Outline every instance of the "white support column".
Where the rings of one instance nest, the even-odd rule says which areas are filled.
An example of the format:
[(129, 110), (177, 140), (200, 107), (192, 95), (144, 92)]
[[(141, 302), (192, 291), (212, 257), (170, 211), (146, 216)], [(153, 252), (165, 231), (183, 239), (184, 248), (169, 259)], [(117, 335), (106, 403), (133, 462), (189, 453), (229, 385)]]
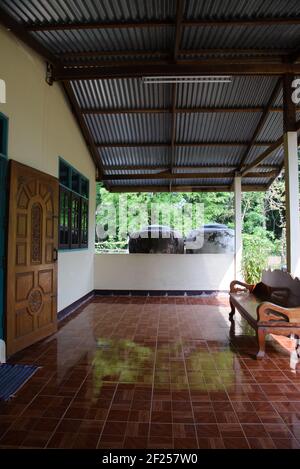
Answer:
[(242, 191), (241, 176), (235, 176), (234, 181), (234, 202), (235, 224), (235, 279), (242, 280), (242, 220)]
[(300, 223), (299, 200), (299, 185), (298, 154), (297, 131), (289, 131), (284, 134), (285, 176), (286, 202), (286, 232), (287, 254), (287, 270), (294, 276), (300, 277)]

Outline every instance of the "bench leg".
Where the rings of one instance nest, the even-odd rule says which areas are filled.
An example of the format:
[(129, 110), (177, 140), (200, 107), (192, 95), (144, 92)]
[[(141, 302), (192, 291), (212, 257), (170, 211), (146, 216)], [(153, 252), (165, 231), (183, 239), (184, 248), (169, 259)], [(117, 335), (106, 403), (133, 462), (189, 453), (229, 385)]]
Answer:
[(300, 359), (300, 340), (298, 335), (292, 334), (291, 335), (291, 340), (292, 338), (295, 342), (295, 349), (291, 352), (290, 359), (290, 368), (295, 371), (296, 371), (297, 364), (299, 363)]
[(231, 319), (231, 323), (229, 332), (229, 336), (231, 340), (234, 340), (235, 338), (235, 321)]
[(265, 342), (266, 330), (263, 328), (258, 328), (257, 333), (257, 338), (258, 342), (259, 350), (256, 356), (257, 359), (259, 360), (264, 358), (265, 354)]
[(235, 307), (230, 299), (230, 304), (231, 310), (229, 316), (229, 320), (233, 320), (233, 319), (235, 312)]

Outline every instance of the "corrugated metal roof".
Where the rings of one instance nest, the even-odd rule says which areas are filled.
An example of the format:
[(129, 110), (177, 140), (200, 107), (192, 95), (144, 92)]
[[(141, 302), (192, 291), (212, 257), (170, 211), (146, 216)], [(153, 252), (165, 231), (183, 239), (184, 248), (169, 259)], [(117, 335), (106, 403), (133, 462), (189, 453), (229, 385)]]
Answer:
[(227, 26), (187, 27), (183, 28), (183, 32), (181, 44), (181, 49), (212, 48), (218, 48), (221, 44), (223, 48), (259, 48), (263, 46), (263, 48), (274, 48), (274, 44), (276, 48), (296, 48), (300, 41), (300, 25), (273, 25), (251, 26)]
[[(282, 89), (281, 89), (277, 97), (277, 98), (274, 103), (274, 106), (282, 107), (283, 105), (283, 93)], [(295, 79), (299, 79), (299, 77), (297, 76), (295, 76)], [(299, 88), (299, 84), (298, 83), (297, 88)]]
[(191, 114), (183, 113), (176, 116), (176, 129), (177, 141), (184, 142), (197, 142), (202, 141), (206, 142), (213, 141), (246, 142), (251, 138), (258, 123), (261, 115), (260, 113), (197, 113)]
[(243, 185), (254, 185), (252, 186), (259, 185), (264, 185), (264, 186), (269, 184), (271, 180), (270, 178), (257, 177), (255, 178), (248, 178), (243, 180)]
[(175, 152), (174, 164), (179, 166), (190, 165), (201, 165), (205, 166), (214, 165), (218, 164), (231, 166), (232, 165), (238, 165), (241, 155), (242, 157), (243, 147), (176, 147)]
[(269, 114), (267, 119), (261, 131), (258, 136), (257, 140), (260, 141), (269, 141), (271, 142), (277, 140), (283, 133), (283, 117), (282, 113), (276, 112), (274, 112)]
[(170, 155), (171, 155), (169, 147), (144, 147), (140, 148), (134, 147), (129, 147), (122, 148), (118, 147), (112, 148), (106, 148), (98, 149), (99, 156), (100, 155), (104, 165), (112, 165), (125, 166), (129, 164), (133, 166), (136, 165), (167, 165), (170, 161)]
[(207, 173), (212, 175), (219, 173), (223, 173), (232, 172), (232, 168), (216, 168), (210, 169), (209, 167), (201, 169), (197, 168), (174, 168), (173, 170), (174, 174), (178, 173), (182, 174), (187, 173), (193, 174), (193, 173), (197, 174), (198, 173)]
[(177, 107), (221, 107), (239, 106), (241, 107), (266, 105), (278, 79), (278, 77), (266, 77), (262, 76), (244, 77), (235, 76), (231, 78), (231, 83), (215, 83), (181, 84), (177, 86)]
[(141, 50), (152, 51), (171, 48), (174, 40), (174, 27), (162, 27), (160, 28), (144, 28), (140, 29), (136, 28), (120, 29), (97, 29), (75, 30), (37, 32), (32, 33), (36, 38), (50, 49), (54, 53), (58, 54), (71, 52), (98, 51), (130, 50), (137, 51)]
[(195, 0), (190, 0), (185, 3), (185, 17), (190, 18), (188, 19), (199, 18), (228, 19), (232, 17), (243, 18), (279, 16), (283, 16), (292, 17), (300, 14), (300, 4), (298, 0), (290, 0), (286, 1), (278, 0), (249, 0), (245, 1), (237, 0), (228, 0), (224, 1), (207, 0), (203, 1)]
[[(281, 148), (280, 148), (276, 150), (269, 156), (264, 160), (263, 164), (268, 165), (268, 164), (281, 166), (283, 159), (283, 152)], [(251, 152), (250, 150), (249, 154), (244, 163), (246, 164), (250, 164), (251, 163), (265, 151), (268, 147), (267, 147), (261, 146), (263, 147), (252, 147)]]
[(264, 160), (264, 164), (269, 164), (278, 165), (279, 167), (283, 164), (284, 158), (284, 154), (283, 147), (281, 146), (269, 156)]
[[(153, 174), (153, 179), (137, 180), (117, 180), (109, 182), (112, 186), (141, 185), (169, 186), (169, 180), (155, 179), (155, 170), (143, 169), (143, 166), (173, 166), (175, 172), (206, 172), (208, 166), (218, 165), (238, 168), (247, 146), (227, 146), (232, 142), (246, 143), (251, 141), (261, 117), (261, 112), (178, 112), (175, 117), (170, 111), (174, 107), (181, 109), (192, 108), (264, 107), (268, 102), (278, 80), (277, 76), (261, 76), (233, 76), (230, 84), (178, 84), (174, 104), (172, 85), (146, 85), (136, 78), (76, 81), (71, 81), (71, 85), (78, 107), (82, 110), (89, 108), (98, 109), (100, 113), (82, 113), (93, 143), (111, 145), (98, 148), (99, 158), (104, 166), (121, 166), (116, 170), (107, 170), (107, 174)], [(176, 9), (177, 2), (173, 0), (85, 0), (1, 0), (1, 6), (18, 21), (28, 26), (33, 25), (88, 23), (167, 21), (174, 23), (157, 26), (93, 28), (39, 31), (29, 33), (59, 58), (63, 59), (66, 67), (100, 67), (107, 64), (111, 67), (121, 65), (164, 61), (172, 59), (174, 54)], [(264, 24), (219, 25), (183, 26), (177, 59), (189, 63), (207, 61), (207, 58), (252, 57), (255, 49), (264, 50), (257, 55), (265, 54), (269, 48), (272, 52), (271, 62), (277, 49), (284, 49), (283, 54), (300, 46), (300, 24)], [(247, 0), (210, 0), (204, 1), (184, 0), (184, 19), (207, 21), (270, 18), (289, 18), (300, 17), (300, 0)], [(274, 112), (269, 114), (257, 140), (273, 142), (283, 134), (282, 113)], [(231, 185), (232, 178), (212, 179), (173, 179), (172, 184), (209, 185)], [(172, 139), (178, 143), (228, 142), (225, 146), (170, 147)], [(283, 161), (283, 151), (280, 147), (262, 163), (280, 167)], [(165, 143), (164, 147), (112, 147), (119, 143)], [(248, 164), (260, 155), (267, 147), (253, 146), (244, 164)], [(271, 181), (264, 177), (243, 180), (246, 185), (266, 185)], [(163, 110), (167, 112), (148, 113), (120, 112), (125, 109)], [(218, 50), (212, 54), (194, 51), (196, 49), (214, 49)], [(175, 169), (179, 166), (201, 166), (203, 169)], [(282, 106), (282, 93), (280, 93), (273, 106)], [(141, 166), (139, 170), (123, 170), (130, 165)], [(226, 168), (215, 168), (214, 173), (226, 172)], [(236, 53), (221, 50), (225, 48), (240, 50)], [(260, 166), (251, 172), (263, 172)], [(171, 124), (175, 121), (175, 134)], [(185, 51), (193, 51), (193, 56)], [(113, 112), (105, 114), (104, 110)], [(60, 54), (70, 54), (65, 57)]]
[[(20, 0), (2, 0), (3, 5), (10, 10), (11, 14), (25, 22), (39, 23), (56, 22), (96, 21), (101, 20), (106, 22), (119, 20), (124, 21), (147, 19), (174, 19), (176, 12), (176, 2), (172, 0), (153, 0), (149, 1), (133, 0), (93, 0), (80, 1), (72, 0)], [(263, 17), (292, 17), (300, 14), (299, 0), (289, 0), (284, 2), (280, 0), (249, 0), (245, 1), (235, 0), (206, 0), (202, 2), (198, 0), (189, 0), (185, 2), (184, 16), (189, 19), (199, 18), (212, 19), (248, 18)]]
[(1, 2), (10, 12), (14, 17), (28, 23), (36, 23), (59, 22), (69, 23), (74, 22), (104, 21), (108, 22), (113, 21), (137, 21), (143, 19), (174, 19), (176, 4), (173, 0), (153, 0), (149, 1), (131, 0), (87, 0), (83, 1), (71, 0), (2, 0)]
[(194, 185), (205, 185), (203, 186), (209, 185), (213, 186), (222, 185), (230, 185), (232, 182), (232, 177), (222, 179), (218, 178), (217, 179), (213, 178), (209, 178), (201, 179), (197, 178), (193, 179), (185, 179), (179, 178), (181, 179), (175, 179), (173, 183), (175, 185), (189, 185), (187, 184)]
[(85, 120), (96, 143), (149, 143), (169, 143), (171, 134), (171, 116), (167, 114), (116, 114), (114, 115), (86, 115)]
[[(277, 112), (273, 112), (269, 114), (267, 119), (257, 139), (259, 141), (269, 141), (271, 142), (277, 140), (283, 133), (283, 113)], [(297, 120), (300, 118), (300, 112), (296, 112)]]
[(169, 85), (163, 84), (144, 85), (139, 78), (134, 78), (130, 79), (93, 80), (81, 81), (74, 81), (70, 84), (81, 107), (84, 108), (116, 109), (121, 108), (170, 108), (172, 102), (171, 93), (172, 89)]
[(130, 185), (135, 186), (140, 186), (165, 185), (169, 185), (169, 181), (167, 181), (160, 179), (139, 179), (128, 182), (127, 180), (121, 179), (119, 180), (109, 181), (109, 184), (113, 186), (126, 186)]
[[(123, 175), (121, 176), (128, 175), (137, 175), (141, 174), (141, 170), (131, 170), (133, 169), (127, 170), (120, 170), (122, 169), (114, 170), (110, 170), (110, 169), (105, 171), (105, 174), (109, 176), (110, 175), (118, 176)], [(153, 170), (145, 169), (142, 170), (142, 173), (145, 174), (150, 174), (154, 175), (159, 173), (163, 170), (159, 169), (155, 169), (155, 167)]]

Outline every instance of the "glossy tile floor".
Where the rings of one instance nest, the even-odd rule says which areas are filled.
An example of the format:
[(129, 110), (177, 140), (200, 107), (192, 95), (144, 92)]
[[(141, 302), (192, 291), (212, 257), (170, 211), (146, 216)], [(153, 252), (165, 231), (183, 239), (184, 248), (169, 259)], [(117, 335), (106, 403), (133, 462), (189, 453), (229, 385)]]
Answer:
[(187, 298), (98, 297), (70, 318), (61, 323), (57, 334), (13, 357), (12, 363), (36, 363), (42, 367), (10, 403), (0, 403), (0, 448), (8, 448), (250, 448), (300, 448), (300, 369), (297, 374), (289, 370), (289, 353), (282, 345), (288, 345), (288, 340), (279, 342), (271, 339), (267, 347), (267, 359), (258, 362), (252, 357), (256, 350), (256, 343), (251, 330), (237, 313), (235, 338), (230, 341), (230, 325), (228, 318), (227, 297)]

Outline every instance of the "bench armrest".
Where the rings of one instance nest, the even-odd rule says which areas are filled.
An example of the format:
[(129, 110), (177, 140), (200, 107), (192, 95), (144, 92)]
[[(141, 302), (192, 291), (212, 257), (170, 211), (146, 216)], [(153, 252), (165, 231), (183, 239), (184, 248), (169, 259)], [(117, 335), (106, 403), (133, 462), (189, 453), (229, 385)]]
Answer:
[[(230, 293), (235, 293), (240, 291), (244, 291), (248, 290), (251, 293), (253, 290), (255, 286), (255, 285), (248, 284), (237, 280), (233, 280), (230, 284)], [(244, 288), (238, 288), (235, 286), (241, 286)]]
[(270, 302), (262, 302), (257, 308), (257, 316), (258, 322), (262, 322), (279, 321), (283, 321), (291, 323), (296, 323), (300, 324), (300, 307), (288, 308), (280, 306)]

